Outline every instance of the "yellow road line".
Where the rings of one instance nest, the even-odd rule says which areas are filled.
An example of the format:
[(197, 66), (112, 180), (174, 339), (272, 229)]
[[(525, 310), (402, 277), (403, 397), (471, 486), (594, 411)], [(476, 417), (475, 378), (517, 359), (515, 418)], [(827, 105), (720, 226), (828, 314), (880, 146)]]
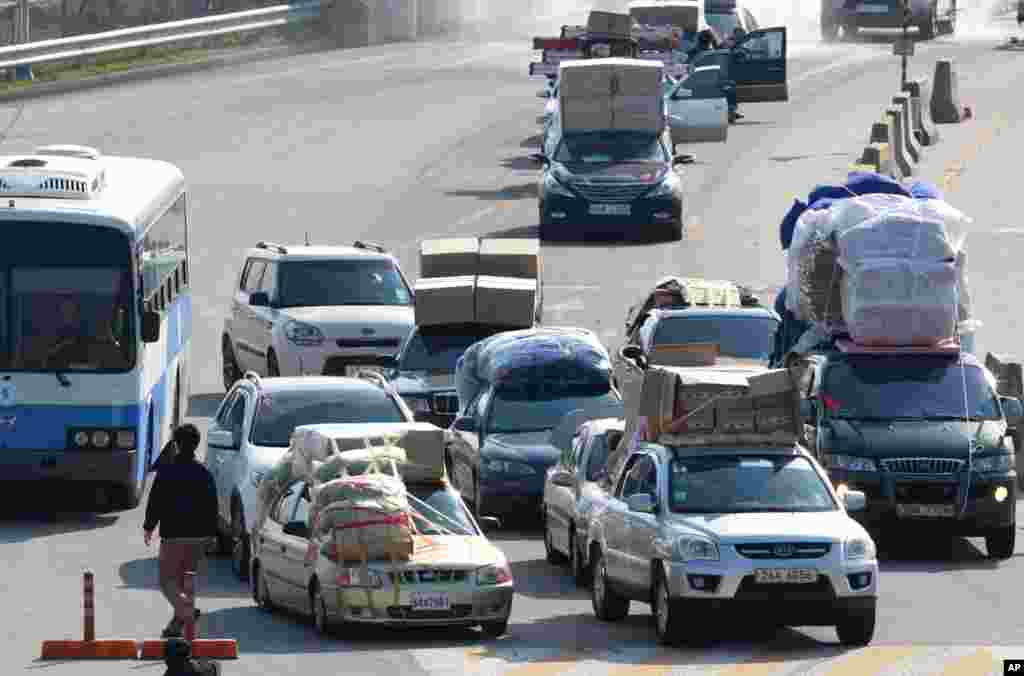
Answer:
[(874, 676), (887, 667), (899, 662), (917, 652), (922, 652), (924, 648), (918, 648), (898, 646), (886, 646), (882, 647), (871, 647), (854, 652), (835, 659), (834, 666), (822, 676)]
[(606, 676), (658, 676), (671, 673), (673, 667), (693, 663), (687, 657), (687, 653), (682, 651), (659, 653), (653, 657), (645, 659), (644, 663), (636, 664), (621, 664), (607, 673)]
[(963, 656), (948, 664), (938, 676), (984, 676), (991, 673), (1000, 673), (999, 662), (987, 648), (981, 648), (970, 654)]
[(767, 676), (778, 671), (785, 665), (809, 659), (807, 655), (801, 651), (787, 653), (771, 653), (759, 655), (753, 655), (746, 661), (732, 665), (720, 670), (715, 671), (715, 676)]

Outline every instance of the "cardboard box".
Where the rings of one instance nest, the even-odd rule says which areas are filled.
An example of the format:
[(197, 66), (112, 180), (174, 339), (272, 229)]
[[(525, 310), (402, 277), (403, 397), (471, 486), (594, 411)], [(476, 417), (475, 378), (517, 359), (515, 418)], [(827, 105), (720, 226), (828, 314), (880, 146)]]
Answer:
[(588, 99), (570, 99), (561, 101), (561, 114), (563, 130), (569, 133), (608, 130), (613, 128), (614, 120), (611, 97), (599, 97)]
[(755, 431), (755, 412), (752, 398), (745, 397), (726, 397), (715, 400), (715, 429), (722, 432), (731, 433), (749, 433)]
[(475, 318), (478, 323), (498, 325), (519, 328), (528, 328), (534, 326), (536, 317), (538, 284), (537, 280), (505, 277), (477, 276)]
[(655, 346), (648, 354), (648, 363), (653, 365), (684, 367), (713, 366), (717, 363), (719, 352), (719, 345), (715, 343), (689, 343), (685, 344), (672, 344)]
[(596, 10), (592, 10), (589, 14), (587, 24), (587, 32), (592, 33), (599, 33), (620, 36), (630, 36), (632, 28), (632, 17), (628, 14)]
[(1018, 397), (1024, 396), (1024, 375), (1021, 362), (1005, 354), (1000, 355), (989, 352), (985, 361), (986, 368), (990, 370), (997, 380), (999, 394), (1003, 396)]
[(520, 278), (536, 280), (540, 280), (540, 239), (483, 239), (480, 244), (477, 275)]
[(795, 439), (801, 431), (802, 423), (795, 418), (792, 407), (786, 407), (758, 409), (755, 413), (755, 430), (760, 433), (770, 433), (785, 432), (791, 434)]
[(480, 242), (478, 238), (452, 238), (448, 239), (423, 240), (420, 246), (420, 278), (428, 278), (463, 276), (469, 276), (478, 274)]
[(749, 396), (756, 398), (790, 392), (795, 389), (791, 373), (786, 369), (773, 369), (754, 375), (748, 376), (749, 390)]
[(462, 276), (458, 277), (426, 278), (418, 279), (415, 286), (415, 320), (417, 325), (424, 326), (447, 324), (468, 323), (474, 322), (476, 317), (476, 285), (475, 278), (471, 276)]
[(662, 97), (663, 77), (664, 66), (661, 62), (626, 58), (605, 58), (603, 59), (590, 59), (562, 62), (559, 67), (559, 92), (560, 102), (601, 97), (621, 96), (625, 97), (642, 96)]
[(445, 477), (444, 456), (446, 431), (429, 423), (419, 423), (414, 426), (390, 435), (392, 443), (406, 452), (406, 464), (399, 467), (399, 472), (405, 481), (435, 481)]

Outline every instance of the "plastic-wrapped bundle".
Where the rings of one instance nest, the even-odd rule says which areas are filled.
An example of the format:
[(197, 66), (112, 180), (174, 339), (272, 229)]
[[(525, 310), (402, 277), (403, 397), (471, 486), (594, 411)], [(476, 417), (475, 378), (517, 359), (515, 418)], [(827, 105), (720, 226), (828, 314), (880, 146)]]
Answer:
[(843, 320), (841, 309), (842, 270), (838, 265), (835, 247), (830, 236), (831, 221), (829, 212), (824, 210), (809, 210), (803, 212), (797, 221), (787, 260), (788, 271), (787, 278), (786, 307), (798, 320), (823, 323), (841, 328)]
[(455, 377), (460, 409), (470, 402), (481, 389), (494, 382), (540, 382), (554, 378), (590, 383), (611, 382), (611, 364), (608, 352), (592, 332), (586, 329), (545, 327), (500, 333), (478, 342), (469, 347), (457, 362)]
[(382, 504), (387, 503), (393, 503), (401, 508), (407, 505), (405, 487), (400, 479), (381, 474), (372, 474), (353, 477), (344, 477), (325, 483), (317, 488), (312, 512), (318, 512), (328, 504), (341, 501), (374, 501)]
[(864, 261), (882, 258), (894, 258), (933, 261), (953, 261), (957, 253), (955, 245), (948, 237), (944, 224), (936, 220), (927, 220), (912, 212), (900, 211), (882, 214), (868, 219), (857, 225), (836, 233), (840, 265), (847, 271)]
[(406, 463), (406, 455), (403, 449), (391, 446), (379, 446), (347, 451), (334, 454), (318, 467), (314, 474), (316, 481), (324, 483), (346, 476), (357, 476), (373, 471), (391, 475), (390, 460), (399, 465)]
[(858, 344), (873, 346), (933, 345), (955, 335), (958, 317), (957, 270), (953, 263), (924, 262), (912, 260), (880, 259), (865, 262), (848, 271), (843, 296), (844, 313), (851, 338)]

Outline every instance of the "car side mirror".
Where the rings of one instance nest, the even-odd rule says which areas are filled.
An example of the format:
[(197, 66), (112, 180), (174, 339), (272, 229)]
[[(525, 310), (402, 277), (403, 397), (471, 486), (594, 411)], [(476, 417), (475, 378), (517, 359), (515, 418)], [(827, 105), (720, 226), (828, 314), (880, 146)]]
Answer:
[(207, 445), (210, 447), (231, 450), (236, 450), (240, 447), (236, 440), (233, 431), (222, 429), (215, 429), (209, 431), (207, 435)]
[(493, 531), (501, 529), (501, 522), (497, 517), (489, 516), (483, 516), (478, 518), (478, 523), (483, 531)]
[(550, 160), (546, 156), (541, 153), (532, 153), (529, 157), (530, 161), (539, 164), (546, 166), (550, 164)]
[(653, 497), (649, 494), (643, 493), (631, 495), (627, 500), (627, 504), (630, 511), (641, 513), (650, 514), (655, 512), (655, 503)]
[(804, 423), (812, 425), (815, 424), (817, 417), (815, 408), (813, 402), (809, 399), (801, 399), (800, 404), (800, 416)]
[(677, 166), (691, 164), (695, 161), (694, 155), (690, 154), (681, 154), (673, 157), (672, 162), (673, 166)]
[(1018, 421), (1024, 417), (1024, 403), (1020, 398), (1003, 396), (1000, 399), (1004, 414), (1008, 421)]
[(154, 343), (159, 341), (161, 318), (159, 313), (155, 311), (149, 310), (144, 312), (142, 316), (141, 337), (144, 343)]
[(866, 494), (861, 491), (848, 490), (844, 493), (843, 498), (846, 510), (849, 512), (859, 512), (865, 510), (867, 502)]
[(286, 535), (307, 539), (309, 536), (309, 527), (305, 521), (298, 520), (289, 522), (284, 527), (282, 532)]
[(453, 429), (460, 432), (475, 432), (477, 429), (476, 422), (472, 416), (463, 416), (456, 419), (453, 424)]
[(574, 476), (565, 470), (558, 470), (552, 474), (552, 483), (557, 486), (569, 488), (574, 487)]
[(254, 307), (269, 307), (270, 304), (269, 300), (269, 296), (266, 292), (258, 291), (250, 294), (249, 300), (249, 304)]

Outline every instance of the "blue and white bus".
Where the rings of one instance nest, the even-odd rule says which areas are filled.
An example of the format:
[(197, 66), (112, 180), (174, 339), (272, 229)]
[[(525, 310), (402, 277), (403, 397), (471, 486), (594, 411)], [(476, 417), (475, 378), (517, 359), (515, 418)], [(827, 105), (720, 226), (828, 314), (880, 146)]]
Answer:
[(25, 155), (0, 157), (0, 401), (0, 480), (22, 484), (50, 480), (88, 489), (102, 511), (130, 510), (140, 503), (150, 468), (174, 426), (181, 421), (189, 395), (187, 361), (192, 321), (186, 188), (181, 170), (158, 160), (106, 156), (83, 146), (46, 146)]

